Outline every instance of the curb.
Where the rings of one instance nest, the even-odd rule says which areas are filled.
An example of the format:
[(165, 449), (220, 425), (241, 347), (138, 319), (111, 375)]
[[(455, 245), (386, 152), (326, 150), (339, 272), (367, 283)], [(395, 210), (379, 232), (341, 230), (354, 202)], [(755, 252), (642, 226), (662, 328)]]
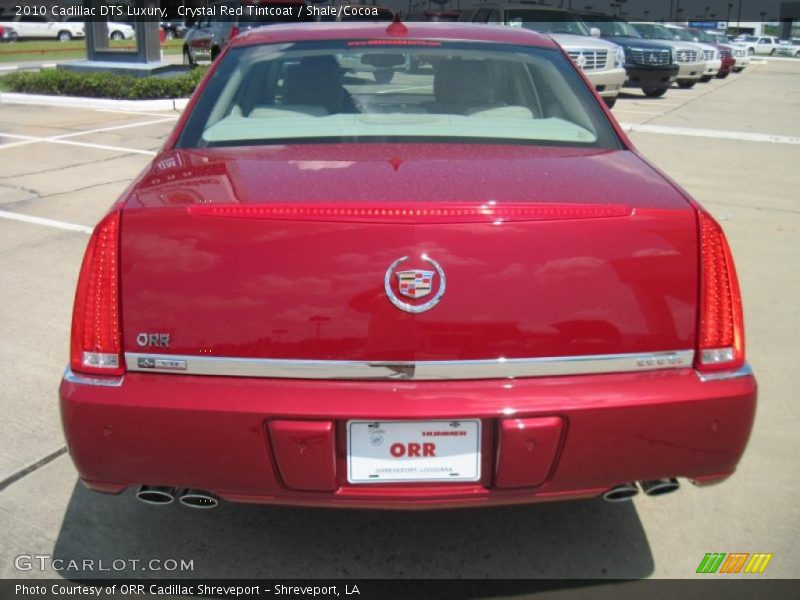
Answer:
[(189, 98), (144, 100), (122, 100), (99, 98), (88, 98), (65, 96), (56, 96), (15, 93), (5, 93), (0, 93), (0, 104), (14, 104), (103, 109), (133, 110), (170, 111), (182, 111), (188, 103)]

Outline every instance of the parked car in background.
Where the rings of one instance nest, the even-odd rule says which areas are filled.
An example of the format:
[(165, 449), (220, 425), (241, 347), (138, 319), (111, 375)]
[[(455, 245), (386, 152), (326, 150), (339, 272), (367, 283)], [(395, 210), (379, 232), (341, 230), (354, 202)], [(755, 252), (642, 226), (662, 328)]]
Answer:
[(732, 71), (737, 73), (744, 70), (750, 62), (750, 55), (746, 48), (737, 43), (724, 33), (715, 31), (697, 30), (696, 31), (705, 35), (708, 39), (713, 41), (721, 46), (727, 47), (731, 49), (732, 55), (735, 60), (735, 64)]
[(131, 25), (127, 23), (110, 21), (107, 23), (109, 39), (116, 40), (127, 40), (135, 38), (135, 28)]
[(588, 27), (571, 11), (547, 8), (521, 3), (504, 4), (482, 3), (462, 11), (458, 21), (475, 23), (500, 24), (532, 30), (548, 35), (562, 47), (582, 70), (609, 107), (613, 106), (627, 78), (624, 66), (625, 56), (621, 47), (611, 42), (593, 37)]
[(0, 43), (8, 43), (17, 41), (18, 37), (16, 31), (12, 27), (8, 26), (0, 26)]
[[(215, 63), (158, 153), (94, 228), (80, 269), (73, 311), (69, 362), (58, 391), (68, 452), (88, 489), (115, 495), (131, 487), (142, 502), (210, 509), (222, 501), (370, 509), (434, 509), (493, 506), (598, 497), (613, 501), (677, 491), (680, 477), (700, 486), (718, 483), (733, 475), (747, 445), (756, 409), (757, 384), (745, 357), (742, 305), (732, 254), (722, 229), (709, 212), (639, 154), (578, 69), (551, 38), (520, 28), (410, 23), (362, 23), (293, 25), (265, 28), (237, 37)], [(349, 81), (336, 60), (344, 52), (369, 63), (423, 53), (436, 68), (386, 87)]]
[(686, 29), (672, 24), (663, 25), (672, 32), (677, 40), (693, 43), (702, 50), (702, 60), (706, 63), (704, 72), (700, 79), (701, 82), (708, 82), (718, 75), (722, 66), (722, 62), (719, 50), (715, 44), (697, 42), (694, 35)]
[[(128, 23), (108, 21), (107, 24), (107, 34), (110, 40), (120, 40), (135, 39), (135, 28)], [(67, 17), (62, 23), (68, 23), (72, 25), (80, 25), (82, 34), (81, 37), (84, 37), (84, 32), (86, 25), (84, 22), (84, 17)]]
[(186, 32), (189, 28), (184, 21), (165, 21), (160, 23), (160, 27), (164, 32), (166, 39), (170, 39), (183, 38)]
[(776, 55), (800, 58), (800, 39), (783, 40), (776, 51)]
[(409, 14), (406, 20), (414, 22), (454, 22), (458, 21), (461, 10), (428, 10), (420, 13), (413, 13)]
[[(232, 38), (241, 33), (252, 29), (277, 23), (296, 22), (308, 22), (317, 20), (312, 16), (307, 14), (305, 0), (224, 0), (210, 4), (214, 16), (203, 17), (184, 35), (183, 54), (183, 63), (192, 66), (199, 63), (213, 62)], [(249, 5), (273, 9), (274, 15), (254, 15), (243, 9)], [(220, 5), (237, 10), (242, 10), (242, 17), (227, 18), (221, 17)]]
[(84, 38), (84, 27), (82, 22), (77, 23), (51, 20), (43, 16), (26, 15), (14, 16), (10, 19), (0, 21), (0, 26), (9, 28), (14, 30), (19, 40), (34, 39), (55, 39), (66, 42), (72, 39)]
[(644, 39), (664, 42), (672, 48), (675, 62), (680, 66), (676, 82), (680, 88), (691, 88), (703, 77), (706, 67), (706, 63), (703, 59), (701, 49), (696, 44), (675, 40), (675, 34), (662, 24), (639, 22), (630, 23)]
[(778, 38), (770, 36), (745, 36), (737, 42), (742, 46), (745, 47), (750, 55), (771, 55), (775, 53), (781, 43)]
[(626, 86), (641, 88), (644, 94), (649, 97), (658, 97), (663, 96), (678, 76), (679, 66), (675, 63), (672, 48), (667, 44), (646, 40), (628, 23), (619, 19), (591, 13), (581, 13), (581, 17), (587, 25), (600, 31), (601, 37), (622, 47), (625, 55), (624, 67), (627, 75)]
[[(720, 68), (716, 76), (717, 78), (724, 79), (735, 69), (736, 61), (734, 54), (735, 46), (731, 44), (723, 44), (718, 42), (716, 38), (710, 35), (706, 30), (693, 28), (687, 28), (686, 30), (691, 35), (693, 40), (702, 43), (714, 46), (718, 51), (720, 58)], [(737, 48), (741, 51), (744, 49)]]

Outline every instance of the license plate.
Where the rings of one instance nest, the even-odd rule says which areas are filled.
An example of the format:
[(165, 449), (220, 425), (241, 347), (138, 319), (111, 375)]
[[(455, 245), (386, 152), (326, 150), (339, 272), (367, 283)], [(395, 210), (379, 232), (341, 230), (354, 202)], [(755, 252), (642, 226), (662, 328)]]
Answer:
[(476, 481), (480, 480), (481, 443), (481, 420), (466, 420), (414, 421), (349, 421), (347, 425), (348, 457), (348, 482), (353, 483)]

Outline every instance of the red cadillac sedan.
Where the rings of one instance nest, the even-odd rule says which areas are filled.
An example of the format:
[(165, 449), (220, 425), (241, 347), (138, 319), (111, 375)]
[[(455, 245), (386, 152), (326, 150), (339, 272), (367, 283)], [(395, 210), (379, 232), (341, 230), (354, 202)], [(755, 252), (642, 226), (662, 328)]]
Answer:
[[(702, 486), (731, 476), (745, 448), (754, 418), (757, 384), (745, 360), (742, 309), (733, 260), (723, 232), (708, 212), (639, 154), (572, 61), (549, 39), (529, 30), (484, 25), (399, 23), (276, 25), (237, 36), (211, 68), (164, 147), (95, 228), (79, 276), (73, 317), (70, 362), (59, 391), (68, 449), (84, 483), (93, 490), (115, 494), (133, 486), (144, 502), (210, 508), (224, 501), (398, 509), (494, 505), (603, 496), (610, 501), (674, 491), (680, 477)], [(376, 83), (374, 69), (393, 70), (391, 83)], [(423, 66), (407, 74), (410, 61)]]

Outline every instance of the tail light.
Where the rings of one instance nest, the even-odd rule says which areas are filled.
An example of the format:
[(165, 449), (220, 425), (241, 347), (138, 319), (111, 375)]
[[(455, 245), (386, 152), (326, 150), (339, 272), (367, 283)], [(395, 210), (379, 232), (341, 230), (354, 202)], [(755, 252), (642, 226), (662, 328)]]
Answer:
[(229, 40), (231, 40), (235, 37), (239, 35), (241, 29), (237, 26), (233, 26), (230, 28), (229, 35)]
[(697, 370), (707, 371), (736, 369), (744, 364), (744, 335), (742, 306), (739, 288), (731, 252), (721, 227), (709, 214), (700, 211), (699, 217), (700, 251), (700, 311), (698, 345), (698, 353), (696, 364)]
[(121, 352), (121, 331), (119, 289), (119, 250), (120, 212), (114, 211), (105, 217), (95, 228), (85, 253), (79, 277), (73, 312), (70, 362), (72, 370), (78, 372), (115, 375), (123, 374), (125, 368), (124, 359)]

